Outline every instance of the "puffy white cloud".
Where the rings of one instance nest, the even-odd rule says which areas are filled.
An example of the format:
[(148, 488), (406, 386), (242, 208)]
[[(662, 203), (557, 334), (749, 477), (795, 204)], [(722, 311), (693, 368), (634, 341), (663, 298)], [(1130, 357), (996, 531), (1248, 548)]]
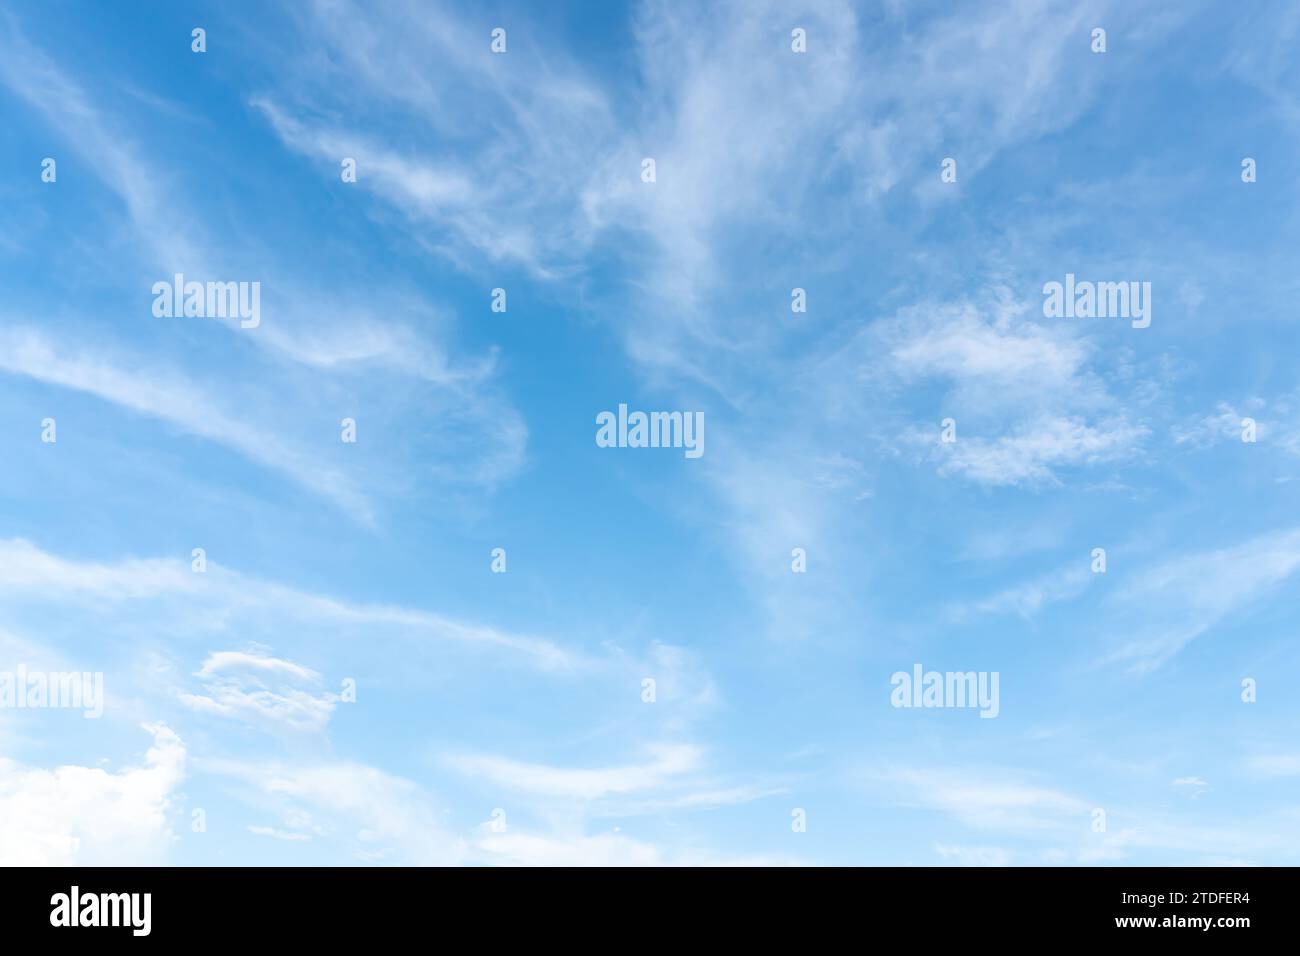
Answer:
[(115, 771), (71, 765), (47, 769), (25, 767), (0, 757), (0, 865), (137, 865), (164, 862), (173, 837), (169, 822), (174, 792), (185, 775), (186, 749), (179, 737), (164, 724), (145, 725), (154, 738), (142, 765)]

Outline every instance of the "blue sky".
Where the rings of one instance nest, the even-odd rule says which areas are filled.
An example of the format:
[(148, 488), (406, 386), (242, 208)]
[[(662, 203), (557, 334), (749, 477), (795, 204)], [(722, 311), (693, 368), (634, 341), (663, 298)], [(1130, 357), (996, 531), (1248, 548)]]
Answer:
[[(1300, 11), (1280, 5), (1050, 3), (459, 4), (94, 4), (19, 0), (0, 15), (0, 671), (103, 672), (104, 712), (0, 707), (0, 861), (24, 863), (1271, 864), (1300, 862), (1300, 384), (1296, 381)], [(179, 272), (191, 280), (260, 283), (260, 323), (153, 314), (153, 285)], [(596, 445), (596, 415), (618, 409), (703, 413), (706, 452)], [(1044, 283), (1150, 282), (1151, 322), (1044, 316)], [(996, 719), (968, 707), (893, 707), (891, 676), (922, 669), (999, 675)]]

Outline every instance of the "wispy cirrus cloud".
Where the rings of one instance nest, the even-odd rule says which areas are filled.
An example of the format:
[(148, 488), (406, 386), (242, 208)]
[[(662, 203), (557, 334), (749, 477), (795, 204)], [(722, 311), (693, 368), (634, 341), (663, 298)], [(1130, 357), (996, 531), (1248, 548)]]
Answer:
[(974, 828), (1016, 832), (1086, 829), (1090, 804), (1077, 796), (1042, 784), (1023, 773), (1004, 768), (976, 771), (957, 768), (899, 768), (879, 773), (878, 781), (897, 789), (899, 798), (911, 803), (942, 811)]
[(649, 750), (652, 758), (648, 763), (597, 769), (564, 769), (515, 761), (486, 755), (467, 755), (450, 758), (450, 763), (457, 771), (507, 789), (540, 796), (591, 799), (662, 787), (674, 778), (698, 768), (702, 756), (698, 747), (685, 744), (671, 745), (650, 745)]
[(1100, 663), (1120, 665), (1137, 674), (1150, 673), (1165, 664), (1188, 644), (1234, 614), (1240, 614), (1290, 580), (1300, 567), (1300, 529), (1286, 529), (1262, 534), (1232, 546), (1180, 556), (1137, 574), (1114, 598), (1116, 606), (1123, 609), (1127, 635), (1118, 646), (1102, 657)]
[(304, 844), (324, 841), (355, 862), (366, 864), (453, 865), (464, 861), (467, 840), (454, 834), (441, 820), (429, 791), (413, 781), (363, 763), (344, 761), (242, 761), (225, 758), (208, 758), (194, 763), (196, 772), (230, 780), (242, 786), (241, 799), (265, 813), (274, 813), (282, 823), (276, 827), (259, 826), (258, 835), (272, 836), (285, 843)]
[[(127, 211), (130, 243), (123, 246), (115, 235), (101, 240), (114, 254), (104, 260), (116, 281), (121, 274), (136, 277), (141, 289), (124, 310), (135, 309), (138, 325), (107, 324), (97, 317), (102, 300), (84, 308), (101, 346), (93, 351), (64, 345), (46, 333), (11, 320), (8, 370), (93, 394), (179, 425), (193, 434), (225, 445), (330, 499), (368, 525), (375, 520), (375, 504), (359, 488), (361, 482), (304, 445), (237, 419), (232, 407), (264, 403), (256, 388), (239, 380), (223, 383), (221, 399), (199, 383), (201, 370), (187, 368), (181, 360), (190, 350), (174, 346), (192, 334), (184, 321), (161, 325), (149, 312), (151, 283), (180, 273), (200, 281), (246, 277), (263, 285), (265, 318), (257, 330), (240, 330), (238, 320), (203, 319), (204, 326), (232, 330), (237, 340), (205, 345), (238, 357), (249, 347), (266, 352), (261, 377), (278, 391), (280, 410), (311, 408), (318, 393), (353, 395), (352, 403), (409, 415), (428, 408), (439, 413), (433, 448), (443, 446), (459, 465), (426, 472), (442, 485), (491, 491), (523, 467), (529, 429), (496, 380), (495, 353), (464, 355), (455, 347), (453, 312), (408, 283), (396, 289), (379, 280), (359, 296), (315, 269), (303, 270), (258, 239), (256, 215), (215, 228), (201, 184), (171, 173), (157, 150), (141, 149), (137, 118), (122, 116), (121, 105), (29, 41), (13, 16), (0, 20), (0, 82), (29, 103)], [(379, 496), (409, 494), (409, 463), (397, 457), (375, 484)], [(397, 393), (390, 387), (393, 374), (419, 381)], [(196, 402), (210, 407), (209, 422), (193, 410)], [(332, 376), (322, 390), (320, 372)]]
[(96, 102), (85, 86), (26, 38), (15, 16), (8, 14), (0, 18), (0, 81), (37, 111), (43, 120), (57, 129), (63, 141), (87, 160), (84, 167), (120, 198), (134, 227), (132, 232), (142, 251), (157, 267), (167, 271), (198, 263), (205, 240), (195, 234), (193, 225), (172, 214), (168, 193), (168, 177), (147, 160), (147, 154), (129, 132)]
[(1249, 771), (1263, 777), (1275, 777), (1282, 778), (1300, 776), (1300, 754), (1294, 753), (1265, 753), (1253, 755), (1245, 761), (1245, 765)]
[[(129, 618), (140, 614), (130, 606), (151, 602), (159, 625), (186, 620), (196, 640), (227, 630), (237, 618), (269, 637), (280, 628), (276, 621), (309, 621), (333, 627), (344, 641), (347, 634), (385, 634), (396, 640), (433, 641), (483, 650), (494, 649), (543, 670), (563, 671), (583, 666), (585, 658), (550, 641), (456, 619), (421, 609), (390, 605), (352, 603), (249, 577), (210, 561), (204, 574), (193, 573), (189, 563), (176, 559), (129, 559), (114, 563), (68, 560), (46, 552), (24, 539), (0, 540), (0, 591), (11, 596), (10, 605), (84, 602), (102, 616), (107, 608), (117, 604)], [(217, 657), (212, 664), (218, 666), (228, 659)]]
[(509, 866), (569, 866), (592, 867), (627, 866), (721, 866), (726, 867), (799, 865), (797, 858), (772, 855), (735, 855), (689, 846), (665, 846), (618, 833), (586, 834), (508, 832), (500, 834), (488, 833), (476, 841), (477, 854), (481, 862)]
[(374, 522), (372, 506), (353, 478), (302, 448), (291, 445), (283, 436), (221, 409), (226, 401), (174, 370), (168, 371), (126, 358), (108, 356), (102, 348), (93, 352), (59, 346), (44, 334), (31, 328), (11, 327), (0, 333), (0, 369), (47, 384), (86, 393), (128, 410), (173, 424), (196, 436), (224, 446), (258, 464), (285, 475), (298, 484), (330, 500), (366, 523)]
[[(594, 235), (582, 206), (585, 174), (598, 160), (616, 130), (606, 92), (559, 48), (521, 30), (508, 37), (508, 55), (492, 56), (478, 24), (449, 5), (401, 2), (376, 15), (348, 1), (295, 10), (300, 25), (337, 59), (339, 73), (320, 71), (320, 58), (282, 60), (276, 86), (250, 98), (285, 146), (318, 162), (323, 174), (337, 180), (343, 157), (358, 161), (357, 187), (378, 199), (397, 219), (397, 224), (432, 252), (473, 270), (490, 263), (520, 266), (539, 279), (570, 275)], [(338, 116), (378, 96), (391, 109), (342, 122)], [(439, 61), (443, 69), (430, 73), (427, 63)]]

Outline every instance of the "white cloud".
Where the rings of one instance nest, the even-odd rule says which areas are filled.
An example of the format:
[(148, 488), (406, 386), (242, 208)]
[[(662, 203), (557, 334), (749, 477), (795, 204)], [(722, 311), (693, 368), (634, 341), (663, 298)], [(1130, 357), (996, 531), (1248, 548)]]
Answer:
[[(628, 326), (629, 352), (641, 364), (702, 381), (731, 396), (737, 388), (727, 379), (753, 367), (756, 351), (779, 360), (780, 338), (753, 321), (753, 309), (735, 299), (735, 281), (753, 277), (754, 256), (732, 259), (728, 255), (755, 225), (783, 230), (792, 223), (816, 221), (822, 236), (848, 246), (876, 224), (879, 201), (906, 187), (926, 205), (955, 194), (938, 185), (937, 160), (960, 142), (962, 177), (975, 178), (994, 156), (1017, 143), (1066, 127), (1090, 102), (1094, 81), (1068, 68), (1068, 46), (1087, 31), (1084, 12), (1031, 0), (960, 13), (934, 10), (909, 17), (900, 42), (881, 43), (860, 22), (859, 8), (849, 2), (827, 2), (799, 13), (811, 47), (807, 56), (790, 55), (786, 8), (778, 2), (739, 1), (689, 10), (664, 2), (643, 3), (635, 22), (639, 71), (656, 94), (593, 177), (583, 202), (593, 223), (647, 235), (654, 244), (641, 284), (652, 304)], [(648, 187), (634, 175), (643, 155), (658, 160), (658, 182)]]
[(180, 701), (196, 711), (243, 721), (256, 726), (310, 733), (324, 731), (339, 699), (337, 694), (319, 691), (320, 674), (292, 662), (271, 657), (263, 652), (217, 652), (209, 656), (196, 676), (204, 679), (206, 694), (180, 694)]
[(1259, 776), (1268, 777), (1287, 777), (1300, 776), (1300, 754), (1276, 753), (1254, 755), (1245, 761), (1246, 768)]
[(669, 730), (682, 731), (703, 714), (715, 708), (720, 703), (720, 694), (711, 674), (695, 654), (685, 648), (656, 640), (651, 642), (643, 667), (645, 675), (655, 680), (656, 708), (668, 717), (664, 725)]
[(1011, 853), (1005, 849), (997, 847), (968, 846), (937, 844), (934, 848), (935, 852), (944, 860), (958, 866), (979, 867), (996, 867), (1009, 866), (1011, 862)]
[(463, 755), (448, 758), (448, 764), (463, 774), (509, 790), (549, 797), (560, 797), (586, 800), (661, 788), (700, 766), (701, 749), (689, 744), (655, 744), (648, 747), (652, 758), (648, 763), (596, 769), (563, 769), (541, 764), (525, 763), (488, 755)]
[(1056, 331), (1030, 321), (1007, 303), (1000, 303), (984, 312), (967, 301), (930, 310), (912, 308), (882, 327), (892, 344), (891, 355), (896, 372), (904, 377), (939, 376), (955, 381), (961, 390), (956, 401), (976, 400), (983, 404), (1019, 402), (1048, 393), (1083, 392), (1091, 386), (1080, 379), (1090, 355), (1089, 343), (1071, 333)]
[(136, 865), (164, 863), (173, 836), (168, 821), (175, 791), (185, 774), (186, 750), (180, 738), (163, 724), (144, 726), (154, 739), (142, 766), (110, 772), (103, 769), (68, 765), (49, 770), (24, 767), (8, 759), (0, 759), (0, 866)]
[(1036, 783), (1019, 773), (1002, 768), (990, 768), (980, 771), (956, 769), (921, 769), (905, 768), (879, 773), (877, 779), (899, 788), (903, 805), (919, 805), (943, 811), (972, 828), (1017, 832), (1086, 829), (1091, 804), (1077, 797)]
[[(399, 224), (427, 248), (458, 263), (514, 262), (545, 279), (568, 272), (592, 238), (579, 198), (584, 172), (591, 169), (614, 128), (606, 95), (553, 45), (521, 32), (509, 36), (509, 53), (502, 57), (480, 55), (482, 30), (450, 5), (399, 2), (378, 13), (346, 1), (314, 5), (301, 24), (339, 65), (339, 74), (321, 70), (321, 59), (283, 61), (280, 88), (252, 100), (287, 147), (319, 161), (323, 174), (337, 180), (341, 156), (358, 160), (357, 188), (373, 194), (400, 216)], [(401, 119), (389, 125), (369, 105), (379, 98)], [(450, 135), (456, 139), (458, 159), (450, 159), (446, 145)], [(346, 126), (336, 119), (340, 113), (365, 117)], [(369, 106), (363, 111), (348, 108), (360, 98)], [(440, 70), (428, 71), (429, 62), (440, 63)]]
[[(1203, 448), (1228, 440), (1241, 440), (1242, 432), (1242, 419), (1248, 416), (1227, 402), (1218, 402), (1215, 414), (1204, 416), (1189, 425), (1174, 426), (1172, 437), (1175, 444)], [(1251, 416), (1258, 415), (1258, 408), (1252, 406)], [(1257, 427), (1257, 438), (1263, 429)]]
[(591, 835), (566, 833), (540, 834), (517, 832), (512, 829), (504, 833), (483, 835), (475, 844), (478, 855), (484, 863), (511, 866), (567, 866), (590, 867), (637, 866), (768, 866), (797, 865), (794, 861), (777, 857), (749, 856), (733, 857), (690, 847), (665, 847), (619, 833), (604, 833)]
[(179, 271), (199, 261), (200, 249), (191, 232), (177, 226), (194, 220), (174, 215), (166, 178), (146, 161), (145, 155), (135, 149), (130, 139), (94, 102), (83, 87), (57, 67), (55, 63), (25, 40), (12, 17), (0, 17), (0, 81), (38, 110), (43, 120), (55, 127), (69, 145), (87, 160), (82, 168), (98, 177), (121, 198), (133, 223), (135, 234), (157, 266), (166, 272)]
[(1107, 832), (1089, 835), (1078, 848), (1077, 859), (1084, 864), (1123, 860), (1139, 850), (1162, 850), (1164, 859), (1172, 859), (1171, 854), (1185, 854), (1186, 862), (1195, 865), (1251, 865), (1257, 860), (1275, 859), (1281, 861), (1293, 860), (1295, 824), (1271, 815), (1260, 819), (1236, 820), (1226, 825), (1184, 822), (1179, 819), (1171, 819), (1167, 809), (1127, 815), (1136, 820), (1132, 825), (1116, 826), (1112, 820)]
[[(0, 81), (33, 105), (124, 205), (140, 263), (118, 256), (105, 260), (104, 268), (170, 280), (175, 272), (211, 280), (252, 273), (263, 283), (265, 320), (254, 332), (240, 330), (238, 318), (201, 321), (234, 330), (240, 342), (272, 353), (265, 374), (275, 375), (276, 409), (309, 403), (322, 389), (321, 378), (304, 379), (302, 371), (394, 373), (423, 380), (427, 388), (407, 395), (406, 402), (437, 413), (433, 436), (455, 465), (436, 472), (441, 481), (492, 488), (523, 466), (528, 432), (522, 418), (492, 381), (496, 357), (453, 359), (448, 342), (431, 340), (423, 331), (434, 327), (446, 333), (452, 322), (419, 293), (390, 291), (385, 282), (372, 282), (360, 300), (316, 273), (299, 278), (275, 262), (275, 251), (242, 232), (225, 244), (212, 241), (194, 224), (213, 221), (187, 200), (185, 186), (133, 145), (134, 136), (87, 89), (22, 37), (12, 17), (0, 20)], [(35, 329), (21, 329), (8, 317), (10, 329), (0, 351), (10, 359), (0, 368), (81, 391), (178, 425), (195, 435), (218, 442), (332, 500), (367, 524), (374, 519), (360, 480), (294, 443), (284, 420), (264, 429), (235, 412), (240, 400), (265, 412), (265, 396), (249, 385), (228, 383), (221, 389), (207, 388), (153, 354), (128, 355), (122, 344), (111, 363), (101, 352), (55, 342)], [(350, 378), (372, 406), (394, 401), (388, 377)], [(398, 483), (407, 463), (401, 462), (391, 475), (366, 475), (367, 486)], [(145, 278), (141, 280), (142, 317), (148, 318)], [(527, 241), (531, 230), (515, 226), (517, 241)], [(101, 244), (116, 251), (117, 234)]]
[(510, 866), (663, 866), (663, 854), (656, 846), (615, 834), (601, 834), (593, 836), (579, 836), (563, 839), (547, 836), (508, 832), (481, 837), (476, 845), (490, 862)]
[[(676, 810), (691, 810), (710, 809), (747, 803), (791, 792), (788, 787), (745, 784), (737, 786), (704, 786), (699, 789), (685, 788), (681, 792), (641, 799), (612, 801), (593, 808), (592, 815), (603, 818), (623, 818), (659, 814)], [(695, 781), (681, 781), (685, 784)]]
[(203, 664), (196, 676), (205, 677), (213, 677), (231, 671), (249, 670), (266, 674), (281, 675), (303, 682), (317, 682), (320, 676), (317, 672), (298, 664), (272, 657), (260, 652), (223, 651), (210, 654)]
[(1122, 611), (1128, 636), (1124, 643), (1103, 657), (1102, 662), (1123, 664), (1136, 673), (1146, 673), (1158, 669), (1192, 641), (1226, 618), (1265, 598), (1300, 568), (1300, 528), (1261, 534), (1238, 545), (1179, 557), (1140, 573), (1114, 599)]
[(1171, 785), (1188, 793), (1194, 798), (1199, 796), (1209, 789), (1209, 785), (1204, 779), (1194, 776), (1188, 776), (1174, 779)]
[(412, 865), (453, 865), (462, 861), (466, 842), (449, 834), (435, 813), (432, 795), (413, 782), (364, 764), (345, 762), (296, 764), (206, 760), (196, 763), (196, 769), (242, 781), (253, 790), (252, 802), (275, 808), (287, 826), (273, 832), (259, 825), (258, 834), (296, 842), (302, 835), (329, 841), (337, 838), (351, 855), (360, 862), (388, 862)]
[[(875, 782), (896, 788), (896, 805), (926, 807), (942, 812), (974, 831), (1003, 833), (1007, 839), (1026, 840), (1025, 849), (1015, 848), (1018, 856), (1031, 852), (1046, 862), (1090, 864), (1121, 861), (1141, 850), (1158, 850), (1187, 855), (1186, 862), (1207, 865), (1246, 854), (1260, 858), (1277, 857), (1280, 835), (1292, 833), (1296, 825), (1277, 816), (1246, 823), (1235, 821), (1228, 825), (1188, 824), (1171, 815), (1167, 805), (1151, 809), (1125, 808), (1106, 802), (1107, 830), (1097, 833), (1091, 828), (1093, 803), (1068, 792), (1040, 784), (1035, 777), (1014, 768), (992, 767), (983, 769), (907, 768), (871, 774)], [(1010, 850), (956, 846), (944, 843), (934, 847), (941, 855), (960, 863), (1010, 863)], [(1288, 850), (1284, 849), (1279, 859), (1286, 859)]]
[[(933, 198), (906, 170), (927, 167), (945, 143), (962, 142), (963, 176), (974, 176), (997, 152), (1024, 139), (1061, 128), (1088, 105), (1091, 84), (1068, 71), (1062, 53), (1086, 20), (1080, 12), (1027, 1), (973, 15), (926, 15), (911, 24), (903, 43), (878, 47), (848, 0), (833, 0), (801, 14), (815, 53), (791, 56), (787, 31), (773, 29), (786, 12), (775, 0), (687, 10), (662, 2), (641, 3), (632, 22), (637, 66), (645, 86), (656, 91), (623, 116), (615, 111), (625, 92), (604, 87), (583, 68), (531, 34), (513, 35), (507, 56), (483, 55), (481, 29), (446, 5), (402, 3), (382, 16), (364, 16), (351, 1), (317, 5), (300, 20), (330, 57), (282, 61), (278, 86), (252, 101), (288, 147), (318, 159), (324, 176), (337, 180), (341, 155), (361, 161), (357, 187), (379, 195), (429, 247), (460, 261), (471, 250), (491, 261), (516, 260), (541, 277), (568, 275), (594, 238), (609, 230), (648, 236), (652, 255), (638, 257), (639, 285), (654, 303), (625, 323), (630, 354), (647, 369), (669, 368), (706, 382), (719, 378), (719, 362), (738, 355), (763, 335), (744, 308), (714, 308), (710, 298), (728, 271), (727, 246), (755, 222), (783, 223), (823, 208), (814, 199), (829, 178), (846, 181), (849, 207), (861, 211), (904, 182)], [(842, 233), (844, 189), (835, 189), (823, 220)], [(640, 182), (640, 162), (649, 155), (657, 161), (657, 182)], [(431, 224), (449, 235), (421, 236), (419, 226)], [(454, 134), (459, 158), (450, 160), (444, 144)], [(378, 98), (389, 110), (357, 110)], [(339, 115), (364, 116), (343, 125)]]
[(1026, 584), (1005, 589), (975, 605), (978, 610), (988, 613), (1015, 613), (1027, 619), (1037, 614), (1044, 606), (1058, 601), (1070, 599), (1082, 593), (1094, 579), (1087, 565), (1080, 564), (1076, 566), (1064, 568), (1042, 576)]
[(256, 825), (250, 825), (245, 829), (253, 834), (287, 842), (306, 842), (312, 839), (312, 834), (285, 831), (271, 827)]
[[(586, 659), (549, 641), (446, 617), (435, 612), (390, 605), (354, 604), (241, 575), (209, 560), (206, 574), (194, 574), (188, 562), (177, 559), (127, 560), (114, 564), (68, 560), (51, 554), (22, 539), (0, 540), (0, 593), (10, 594), (11, 602), (80, 602), (92, 605), (101, 616), (110, 605), (152, 600), (164, 620), (187, 620), (205, 634), (214, 629), (225, 632), (235, 619), (267, 629), (285, 628), (284, 621), (308, 621), (345, 628), (365, 628), (370, 636), (406, 637), (503, 650), (540, 669), (560, 671), (582, 667)], [(132, 619), (138, 618), (139, 610), (131, 610)]]
[(293, 448), (283, 435), (271, 432), (222, 410), (224, 402), (178, 372), (153, 367), (143, 368), (109, 360), (102, 351), (82, 352), (56, 346), (47, 336), (33, 329), (10, 327), (0, 333), (0, 369), (42, 382), (84, 392), (138, 413), (177, 425), (190, 433), (228, 447), (252, 461), (286, 475), (300, 485), (322, 495), (366, 523), (373, 519), (370, 504), (351, 478), (302, 450)]
[[(1058, 481), (1057, 474), (1061, 468), (1091, 466), (1123, 459), (1132, 455), (1135, 448), (1150, 432), (1146, 427), (1129, 423), (1122, 417), (1108, 417), (1092, 423), (1073, 417), (1046, 415), (1021, 423), (1013, 433), (990, 439), (959, 432), (958, 441), (942, 446), (940, 474), (958, 474), (980, 484), (996, 486), (1033, 484)], [(932, 434), (926, 440), (932, 442), (936, 440)]]
[(139, 600), (170, 593), (180, 595), (199, 593), (203, 580), (191, 572), (189, 565), (178, 560), (128, 558), (113, 564), (67, 560), (40, 549), (27, 540), (15, 538), (0, 541), (0, 589), (12, 593), (54, 599), (74, 596), (84, 599)]
[[(1089, 342), (1068, 327), (1034, 322), (1031, 307), (1012, 298), (1006, 289), (996, 288), (978, 304), (968, 301), (910, 306), (866, 329), (833, 362), (851, 368), (864, 361), (871, 375), (886, 375), (909, 387), (936, 381), (947, 389), (939, 405), (942, 415), (956, 420), (956, 441), (940, 443), (939, 421), (904, 431), (905, 443), (928, 451), (943, 475), (954, 474), (986, 486), (1057, 484), (1062, 469), (1094, 466), (1133, 457), (1150, 431), (1146, 425), (1128, 420), (1100, 375), (1090, 368), (1094, 350)], [(882, 361), (874, 358), (882, 349), (887, 357)]]
[(1214, 412), (1187, 423), (1175, 425), (1170, 434), (1175, 444), (1200, 450), (1224, 443), (1243, 444), (1244, 421), (1249, 418), (1254, 422), (1255, 440), (1263, 446), (1274, 446), (1290, 454), (1300, 456), (1300, 427), (1296, 423), (1300, 415), (1300, 390), (1265, 399), (1258, 396), (1250, 396), (1237, 403), (1222, 401), (1216, 403)]

